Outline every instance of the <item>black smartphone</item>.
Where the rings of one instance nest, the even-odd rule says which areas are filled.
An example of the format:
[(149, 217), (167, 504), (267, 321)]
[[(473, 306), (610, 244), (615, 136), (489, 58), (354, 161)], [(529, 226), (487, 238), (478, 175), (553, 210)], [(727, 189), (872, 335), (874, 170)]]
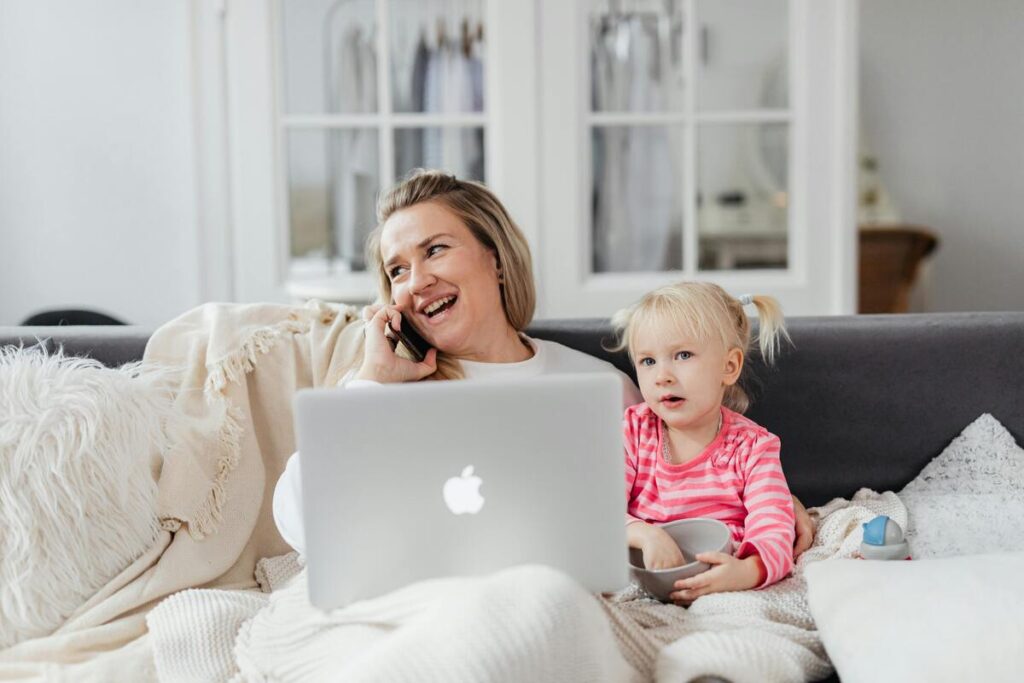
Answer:
[(405, 347), (417, 362), (422, 362), (431, 346), (403, 315), (403, 317), (400, 325), (401, 329), (395, 329), (389, 321), (388, 325), (398, 341)]

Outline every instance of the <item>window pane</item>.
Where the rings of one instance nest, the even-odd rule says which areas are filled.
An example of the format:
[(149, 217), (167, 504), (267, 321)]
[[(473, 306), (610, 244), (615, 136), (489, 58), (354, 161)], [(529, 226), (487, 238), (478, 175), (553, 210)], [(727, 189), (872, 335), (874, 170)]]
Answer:
[(391, 5), (391, 70), (393, 107), (395, 112), (483, 112), (484, 84), (485, 34), (483, 21), (484, 11), (482, 0), (467, 0), (454, 4), (447, 0), (394, 0)]
[(591, 200), (592, 206), (593, 272), (661, 271), (681, 270), (682, 266), (682, 227), (683, 219), (681, 145), (683, 128), (674, 126), (613, 126), (593, 128), (592, 135), (593, 171)]
[(682, 2), (646, 2), (630, 3), (630, 12), (618, 11), (619, 3), (596, 1), (590, 15), (591, 97), (593, 111), (678, 111), (682, 109), (684, 88), (683, 57), (683, 25)]
[(337, 262), (342, 269), (365, 270), (364, 251), (365, 238), (375, 225), (375, 202), (379, 189), (377, 131), (373, 129), (353, 129), (336, 131), (294, 130), (287, 133), (290, 243), (292, 257), (318, 257)]
[(788, 108), (788, 0), (697, 0), (697, 17), (699, 28), (697, 100), (701, 109), (727, 109)]
[(372, 113), (377, 111), (376, 37), (375, 0), (283, 0), (282, 5), (282, 46), (284, 77), (284, 109), (286, 114), (337, 114)]
[(741, 268), (785, 268), (787, 264), (788, 220), (788, 126), (784, 124), (711, 124), (698, 127), (698, 219), (701, 269), (710, 270)]
[(452, 127), (404, 128), (395, 130), (395, 163), (396, 177), (402, 178), (410, 171), (417, 168), (441, 169), (453, 174), (460, 179), (484, 181), (484, 129), (480, 127)]

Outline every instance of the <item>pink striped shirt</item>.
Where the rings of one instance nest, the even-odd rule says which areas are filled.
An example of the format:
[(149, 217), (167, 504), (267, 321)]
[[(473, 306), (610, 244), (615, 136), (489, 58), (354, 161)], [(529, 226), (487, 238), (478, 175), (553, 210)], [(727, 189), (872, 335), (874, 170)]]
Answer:
[(758, 424), (722, 406), (722, 427), (713, 442), (696, 458), (681, 464), (671, 464), (662, 457), (665, 434), (663, 422), (645, 402), (626, 409), (624, 420), (626, 463), (626, 489), (629, 521), (638, 520), (656, 524), (687, 518), (707, 517), (720, 520), (730, 527), (738, 559), (758, 553), (768, 574), (761, 587), (771, 585), (788, 575), (793, 567), (794, 513), (791, 495), (781, 467), (779, 439)]

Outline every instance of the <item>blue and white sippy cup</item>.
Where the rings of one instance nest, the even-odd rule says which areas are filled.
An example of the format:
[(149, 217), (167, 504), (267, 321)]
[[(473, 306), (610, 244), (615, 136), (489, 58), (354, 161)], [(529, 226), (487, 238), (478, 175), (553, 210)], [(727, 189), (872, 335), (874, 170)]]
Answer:
[(869, 522), (863, 524), (863, 540), (860, 547), (860, 554), (864, 559), (875, 560), (910, 560), (909, 545), (904, 538), (903, 530), (896, 522), (884, 515), (880, 515)]

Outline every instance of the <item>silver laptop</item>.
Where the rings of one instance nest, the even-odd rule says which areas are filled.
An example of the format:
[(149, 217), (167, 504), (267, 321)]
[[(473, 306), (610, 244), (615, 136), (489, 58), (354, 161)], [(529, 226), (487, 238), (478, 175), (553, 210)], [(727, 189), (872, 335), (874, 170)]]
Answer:
[(524, 563), (540, 563), (563, 570), (591, 591), (616, 590), (627, 584), (627, 543), (625, 533), (624, 459), (621, 432), (621, 380), (613, 373), (552, 375), (527, 379), (423, 382), (354, 389), (320, 389), (299, 391), (295, 403), (297, 441), (301, 453), (306, 553), (311, 603), (324, 610), (380, 595), (415, 581), (442, 576), (481, 574)]

